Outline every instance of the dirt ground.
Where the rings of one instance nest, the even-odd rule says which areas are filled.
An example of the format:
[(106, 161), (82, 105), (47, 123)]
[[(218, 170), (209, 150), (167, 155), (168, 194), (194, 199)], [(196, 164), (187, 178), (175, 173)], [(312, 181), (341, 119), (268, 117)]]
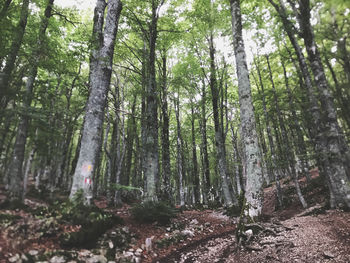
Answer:
[[(276, 211), (275, 207), (276, 203), (275, 190), (273, 186), (265, 189), (264, 214), (263, 221), (258, 224), (260, 231), (254, 232), (249, 241), (243, 247), (237, 247), (235, 236), (235, 228), (238, 219), (225, 216), (223, 209), (211, 210), (184, 210), (172, 223), (172, 227), (168, 226), (162, 227), (155, 224), (140, 224), (132, 219), (127, 205), (111, 211), (124, 219), (126, 228), (133, 234), (133, 239), (128, 248), (122, 253), (123, 257), (109, 262), (202, 262), (251, 262), (350, 262), (350, 213), (338, 210), (329, 210), (325, 209), (324, 188), (316, 187), (306, 193), (309, 207), (306, 211), (300, 206), (291, 185), (286, 181), (284, 188), (287, 200), (285, 209)], [(0, 262), (31, 262), (26, 260), (25, 253), (42, 254), (61, 249), (57, 241), (57, 235), (62, 231), (68, 230), (63, 226), (56, 229), (48, 228), (51, 232), (39, 236), (36, 229), (51, 222), (43, 222), (18, 208), (17, 210), (0, 210), (2, 214), (20, 215), (21, 219), (10, 225), (0, 224)], [(95, 248), (94, 250), (81, 249), (76, 251), (77, 259), (69, 260), (62, 257), (53, 257), (45, 262), (108, 262), (102, 251)], [(36, 200), (27, 199), (26, 203), (31, 206), (40, 205), (46, 205)], [(152, 247), (145, 247), (146, 239), (152, 240)], [(103, 200), (96, 204), (104, 209), (105, 205)]]

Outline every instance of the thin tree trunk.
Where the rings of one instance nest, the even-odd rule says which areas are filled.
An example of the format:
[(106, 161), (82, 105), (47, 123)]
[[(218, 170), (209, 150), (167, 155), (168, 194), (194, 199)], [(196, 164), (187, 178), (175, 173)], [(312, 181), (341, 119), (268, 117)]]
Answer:
[(262, 73), (261, 75), (259, 64), (255, 63), (256, 68), (258, 74), (261, 91), (261, 93), (259, 87), (257, 84), (258, 90), (258, 92), (262, 99), (263, 110), (266, 124), (266, 131), (268, 139), (269, 145), (270, 150), (271, 160), (268, 165), (271, 165), (270, 169), (273, 173), (276, 184), (276, 191), (277, 195), (278, 205), (280, 208), (283, 207), (283, 194), (280, 181), (281, 177), (280, 172), (280, 168), (277, 163), (277, 158), (275, 150), (275, 145), (272, 134), (270, 122), (271, 120), (269, 113), (268, 113), (266, 104), (264, 86), (262, 79)]
[(291, 89), (290, 88), (287, 73), (283, 59), (281, 59), (281, 63), (283, 70), (284, 74), (285, 86), (287, 90), (288, 96), (289, 109), (290, 109), (292, 116), (292, 126), (296, 133), (297, 137), (296, 141), (295, 142), (295, 146), (298, 157), (301, 163), (301, 166), (302, 174), (306, 176), (307, 181), (309, 182), (312, 180), (308, 171), (307, 152), (304, 139), (304, 136), (300, 128), (300, 123), (299, 123), (295, 107), (295, 104)]
[(39, 31), (38, 41), (34, 51), (33, 52), (30, 65), (28, 78), (26, 84), (26, 91), (23, 103), (24, 111), (25, 111), (21, 117), (19, 125), (17, 131), (16, 139), (13, 152), (12, 160), (10, 164), (8, 173), (10, 174), (10, 200), (19, 200), (23, 201), (23, 169), (22, 169), (26, 144), (29, 118), (28, 111), (29, 113), (32, 100), (33, 91), (35, 78), (36, 78), (37, 74), (39, 59), (41, 51), (44, 42), (46, 30), (48, 26), (49, 19), (51, 16), (52, 9), (54, 0), (48, 0), (46, 8), (41, 23)]
[(158, 104), (155, 67), (156, 49), (156, 42), (158, 33), (157, 26), (159, 16), (158, 11), (163, 2), (159, 4), (154, 0), (152, 0), (152, 14), (150, 26), (149, 39), (149, 76), (146, 94), (146, 98), (145, 137), (145, 143), (143, 146), (145, 155), (144, 158), (144, 169), (145, 167), (144, 175), (146, 184), (145, 188), (146, 192), (145, 200), (157, 201), (157, 180), (159, 176), (159, 163), (158, 140)]
[(118, 0), (109, 0), (108, 7), (104, 30), (103, 29), (104, 17), (105, 9), (107, 5), (104, 0), (97, 0), (94, 15), (93, 38), (93, 43), (92, 52), (90, 60), (90, 83), (91, 91), (86, 108), (86, 114), (80, 151), (76, 169), (74, 175), (70, 198), (73, 198), (77, 191), (83, 190), (85, 204), (90, 205), (93, 194), (93, 186), (92, 177), (94, 173), (95, 167), (101, 146), (101, 136), (104, 113), (107, 95), (110, 83), (114, 50), (114, 45), (118, 27), (118, 21), (122, 7), (122, 3)]
[(225, 147), (223, 135), (222, 127), (220, 123), (219, 115), (218, 102), (219, 98), (216, 75), (215, 58), (215, 52), (212, 33), (209, 40), (210, 62), (210, 85), (212, 96), (212, 102), (213, 112), (215, 131), (215, 137), (217, 156), (219, 174), (220, 174), (222, 189), (226, 207), (227, 206), (232, 206), (233, 202), (228, 183), (227, 178), (227, 171), (225, 151)]
[(266, 55), (266, 59), (268, 67), (269, 72), (269, 76), (272, 87), (272, 90), (274, 98), (274, 102), (278, 120), (282, 135), (283, 141), (282, 147), (283, 155), (286, 156), (291, 169), (291, 173), (297, 192), (298, 197), (303, 207), (306, 208), (307, 204), (301, 192), (300, 186), (298, 180), (295, 167), (295, 160), (294, 153), (292, 149), (290, 144), (289, 139), (280, 108), (278, 103), (278, 99), (276, 90), (272, 74), (269, 57), (270, 56)]
[(240, 0), (230, 0), (231, 13), (232, 17), (232, 22), (233, 42), (236, 62), (236, 66), (238, 81), (238, 89), (240, 105), (240, 113), (242, 132), (242, 141), (244, 145), (244, 165), (247, 177), (245, 197), (247, 206), (244, 209), (247, 216), (252, 218), (259, 217), (262, 211), (263, 197), (263, 193), (262, 189), (263, 179), (259, 146), (253, 107), (252, 100), (249, 76), (249, 72), (247, 67), (246, 56), (244, 48), (244, 44), (242, 34), (242, 28), (240, 4)]
[[(15, 95), (13, 91), (9, 89), (9, 85), (12, 78), (12, 72), (14, 68), (16, 59), (21, 46), (25, 30), (27, 24), (29, 0), (23, 0), (22, 5), (19, 22), (15, 31), (14, 32), (13, 40), (7, 57), (5, 66), (3, 72), (3, 78), (0, 84), (0, 104), (3, 109), (10, 99), (9, 96), (13, 96)], [(11, 1), (8, 0), (3, 8), (4, 9)], [(1, 14), (0, 16), (0, 22), (1, 20)]]
[(175, 98), (174, 101), (174, 105), (176, 117), (177, 127), (177, 165), (179, 188), (179, 196), (180, 206), (184, 206), (185, 204), (185, 199), (184, 178), (183, 159), (182, 148), (183, 150), (181, 134), (181, 129), (179, 111), (179, 98)]
[(162, 103), (161, 107), (163, 124), (162, 122), (162, 138), (161, 136), (162, 144), (162, 186), (163, 190), (162, 191), (162, 195), (166, 200), (170, 201), (171, 197), (170, 180), (171, 173), (170, 152), (169, 129), (169, 119), (168, 106), (168, 102), (167, 71), (167, 63), (165, 51), (164, 50), (164, 54), (162, 58), (162, 76), (163, 80), (162, 87)]
[(201, 111), (201, 126), (202, 142), (201, 146), (203, 158), (202, 157), (203, 163), (204, 185), (205, 185), (203, 194), (204, 198), (204, 201), (207, 202), (208, 200), (207, 198), (209, 195), (211, 185), (210, 178), (210, 173), (209, 160), (208, 151), (207, 130), (206, 108), (206, 95), (205, 84), (203, 80), (202, 88), (202, 92)]
[(192, 142), (192, 148), (193, 176), (192, 175), (194, 186), (194, 203), (199, 205), (200, 201), (200, 184), (198, 168), (197, 155), (196, 135), (195, 130), (195, 119), (194, 106), (192, 100), (191, 103), (191, 122)]

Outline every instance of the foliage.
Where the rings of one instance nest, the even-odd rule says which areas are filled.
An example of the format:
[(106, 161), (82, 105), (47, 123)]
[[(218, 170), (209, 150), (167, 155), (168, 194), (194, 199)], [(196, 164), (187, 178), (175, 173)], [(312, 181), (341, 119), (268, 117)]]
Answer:
[(22, 218), (22, 217), (18, 215), (15, 215), (2, 213), (0, 215), (0, 224), (6, 224), (11, 223)]
[(62, 246), (69, 247), (89, 247), (93, 246), (101, 235), (113, 226), (117, 224), (122, 224), (122, 219), (110, 213), (106, 212), (95, 206), (85, 206), (82, 191), (78, 191), (72, 200), (68, 200), (62, 203), (57, 202), (49, 207), (42, 207), (35, 210), (33, 214), (41, 218), (47, 218), (54, 217), (62, 224), (66, 224), (78, 227), (78, 232), (68, 232), (61, 235), (59, 240)]
[(160, 225), (165, 225), (169, 224), (171, 219), (176, 217), (178, 210), (174, 207), (165, 202), (146, 201), (146, 202), (141, 203), (134, 206), (131, 210), (132, 215), (135, 220), (141, 223), (152, 223), (156, 222)]

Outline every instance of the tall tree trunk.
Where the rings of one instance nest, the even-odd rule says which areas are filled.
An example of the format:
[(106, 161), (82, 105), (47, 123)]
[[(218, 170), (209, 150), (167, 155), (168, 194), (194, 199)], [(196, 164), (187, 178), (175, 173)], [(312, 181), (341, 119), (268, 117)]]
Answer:
[(179, 114), (180, 114), (179, 110), (179, 98), (175, 98), (174, 101), (174, 105), (176, 117), (177, 127), (177, 162), (178, 182), (180, 207), (185, 205), (185, 201), (184, 176), (184, 171), (183, 152), (182, 154), (183, 148), (182, 144), (181, 131), (180, 117)]
[(227, 171), (225, 151), (224, 137), (222, 129), (222, 125), (220, 124), (218, 102), (219, 98), (219, 94), (217, 84), (216, 74), (215, 57), (215, 52), (213, 40), (213, 36), (211, 33), (209, 40), (210, 62), (210, 85), (212, 96), (212, 102), (213, 112), (215, 131), (215, 137), (217, 156), (219, 174), (220, 174), (222, 189), (226, 207), (227, 206), (232, 206), (233, 202), (228, 183), (227, 178)]
[(330, 186), (333, 191), (333, 200), (331, 200), (331, 207), (345, 207), (350, 208), (350, 155), (349, 148), (345, 140), (343, 132), (337, 121), (337, 115), (333, 100), (321, 60), (317, 45), (315, 41), (314, 34), (310, 21), (311, 12), (309, 0), (299, 0), (299, 13), (298, 18), (310, 64), (319, 93), (321, 105), (323, 112), (322, 120), (323, 124), (322, 129), (323, 136), (322, 137), (321, 161), (326, 164), (325, 169)]
[(168, 102), (167, 71), (167, 63), (165, 51), (162, 58), (162, 81), (163, 79), (162, 88), (162, 103), (161, 107), (163, 124), (162, 122), (162, 134), (161, 138), (162, 142), (162, 185), (163, 189), (162, 192), (162, 196), (169, 201), (171, 201), (170, 177), (171, 175), (170, 151), (169, 130), (169, 119), (168, 106)]
[(110, 83), (114, 50), (114, 45), (118, 27), (118, 22), (120, 14), (122, 8), (122, 4), (120, 0), (109, 0), (108, 7), (104, 30), (103, 29), (105, 9), (107, 5), (104, 0), (97, 0), (94, 13), (93, 42), (92, 51), (90, 59), (90, 74), (89, 78), (91, 91), (89, 97), (86, 108), (86, 113), (79, 157), (74, 175), (72, 188), (70, 194), (71, 199), (78, 190), (83, 190), (85, 204), (89, 205), (93, 196), (92, 178), (101, 146), (101, 136), (104, 113), (107, 95)]
[(40, 25), (37, 45), (36, 46), (32, 54), (31, 59), (28, 78), (26, 84), (26, 89), (25, 96), (23, 101), (23, 105), (24, 111), (20, 118), (20, 122), (17, 131), (16, 139), (13, 152), (12, 160), (10, 164), (8, 173), (10, 174), (10, 199), (13, 200), (17, 199), (23, 201), (23, 169), (22, 169), (26, 144), (28, 127), (29, 117), (28, 113), (30, 110), (35, 79), (37, 75), (38, 66), (41, 50), (45, 41), (45, 35), (49, 20), (51, 16), (52, 9), (54, 0), (48, 0), (46, 8)]
[(281, 176), (280, 172), (281, 170), (279, 166), (278, 165), (278, 161), (277, 159), (275, 145), (271, 128), (271, 121), (272, 121), (267, 109), (267, 105), (265, 97), (265, 91), (259, 64), (255, 62), (256, 69), (258, 74), (261, 91), (261, 93), (258, 85), (258, 92), (262, 99), (263, 110), (266, 124), (266, 129), (269, 145), (271, 158), (271, 162), (269, 162), (270, 169), (273, 173), (276, 184), (276, 189), (278, 204), (280, 208), (283, 207), (283, 194), (280, 182)]
[(231, 13), (232, 17), (232, 23), (233, 41), (235, 56), (238, 81), (238, 87), (240, 106), (240, 113), (242, 132), (242, 140), (244, 147), (244, 166), (247, 177), (245, 197), (247, 205), (244, 209), (247, 216), (254, 218), (260, 216), (262, 211), (263, 197), (262, 185), (263, 181), (260, 152), (257, 135), (255, 119), (250, 86), (249, 73), (247, 66), (246, 57), (242, 33), (242, 28), (240, 4), (240, 0), (230, 0)]
[(159, 6), (155, 0), (152, 0), (152, 16), (150, 25), (149, 40), (149, 76), (146, 94), (145, 138), (145, 144), (143, 145), (144, 159), (144, 167), (145, 169), (144, 174), (146, 186), (145, 187), (146, 192), (145, 200), (157, 200), (157, 180), (159, 176), (159, 164), (158, 141), (158, 103), (155, 71), (156, 43), (158, 31), (157, 30), (157, 25), (159, 16), (158, 11)]
[(195, 130), (195, 119), (194, 106), (192, 100), (191, 102), (191, 122), (192, 142), (192, 150), (193, 170), (193, 177), (192, 175), (194, 186), (194, 203), (199, 205), (200, 201), (200, 184), (198, 168), (197, 155), (196, 135)]
[[(12, 72), (14, 68), (16, 59), (21, 46), (25, 30), (27, 24), (28, 12), (29, 0), (23, 0), (21, 10), (20, 19), (16, 29), (14, 33), (12, 44), (10, 48), (9, 53), (7, 57), (5, 66), (3, 72), (3, 79), (0, 83), (0, 104), (2, 108), (6, 108), (5, 107), (10, 98), (8, 97), (16, 95), (15, 92), (9, 89), (9, 85), (12, 77)], [(5, 8), (7, 2), (4, 7)], [(0, 20), (1, 22), (1, 15)], [(11, 1), (6, 1), (9, 2)]]
[(208, 201), (207, 198), (209, 195), (211, 185), (210, 180), (210, 170), (209, 163), (208, 148), (207, 133), (207, 129), (206, 108), (206, 95), (205, 84), (203, 80), (202, 87), (202, 91), (201, 112), (201, 127), (202, 141), (201, 145), (202, 153), (202, 160), (204, 180), (203, 179), (205, 185), (203, 195), (205, 203), (206, 202)]
[(292, 126), (296, 133), (295, 147), (297, 154), (298, 157), (301, 164), (301, 168), (302, 174), (306, 176), (308, 182), (312, 181), (311, 180), (310, 173), (309, 175), (308, 168), (308, 163), (307, 152), (304, 139), (304, 136), (300, 127), (301, 126), (298, 119), (295, 107), (295, 104), (292, 92), (290, 88), (286, 69), (285, 64), (283, 59), (281, 59), (281, 63), (283, 70), (284, 74), (285, 86), (287, 90), (289, 107), (290, 110), (292, 115)]
[(284, 122), (281, 110), (278, 103), (278, 99), (276, 90), (273, 78), (272, 73), (269, 56), (267, 55), (266, 54), (266, 59), (269, 72), (269, 76), (272, 88), (272, 90), (274, 98), (274, 102), (278, 120), (282, 135), (282, 136), (284, 143), (282, 144), (282, 148), (283, 154), (287, 159), (286, 161), (290, 164), (291, 173), (297, 192), (298, 197), (303, 207), (306, 208), (307, 204), (301, 192), (300, 186), (298, 180), (295, 167), (295, 161), (294, 152), (291, 148), (288, 135), (287, 132)]

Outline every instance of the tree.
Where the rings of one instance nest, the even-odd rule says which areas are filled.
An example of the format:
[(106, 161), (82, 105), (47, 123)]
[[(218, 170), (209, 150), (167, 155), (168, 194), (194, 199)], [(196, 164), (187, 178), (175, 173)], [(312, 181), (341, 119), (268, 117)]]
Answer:
[[(89, 98), (86, 107), (86, 113), (80, 150), (78, 160), (73, 179), (72, 187), (69, 198), (73, 198), (77, 191), (83, 190), (85, 203), (90, 205), (92, 197), (92, 179), (101, 146), (101, 136), (105, 105), (111, 77), (115, 41), (117, 33), (119, 19), (122, 8), (122, 4), (120, 0), (110, 0), (107, 5), (104, 0), (98, 0), (94, 12), (94, 24), (92, 36), (92, 47), (90, 61), (90, 74), (89, 78), (90, 92)], [(106, 20), (104, 15), (106, 7), (108, 7)]]
[(233, 42), (236, 62), (236, 66), (238, 81), (238, 87), (240, 106), (240, 110), (241, 126), (242, 130), (241, 134), (244, 147), (244, 163), (243, 165), (247, 178), (245, 189), (245, 197), (247, 206), (244, 207), (246, 215), (252, 218), (260, 217), (262, 210), (263, 195), (262, 188), (263, 178), (262, 173), (261, 160), (255, 121), (254, 112), (251, 95), (250, 83), (242, 34), (242, 26), (240, 4), (240, 0), (230, 0), (231, 13), (232, 17), (232, 24)]

